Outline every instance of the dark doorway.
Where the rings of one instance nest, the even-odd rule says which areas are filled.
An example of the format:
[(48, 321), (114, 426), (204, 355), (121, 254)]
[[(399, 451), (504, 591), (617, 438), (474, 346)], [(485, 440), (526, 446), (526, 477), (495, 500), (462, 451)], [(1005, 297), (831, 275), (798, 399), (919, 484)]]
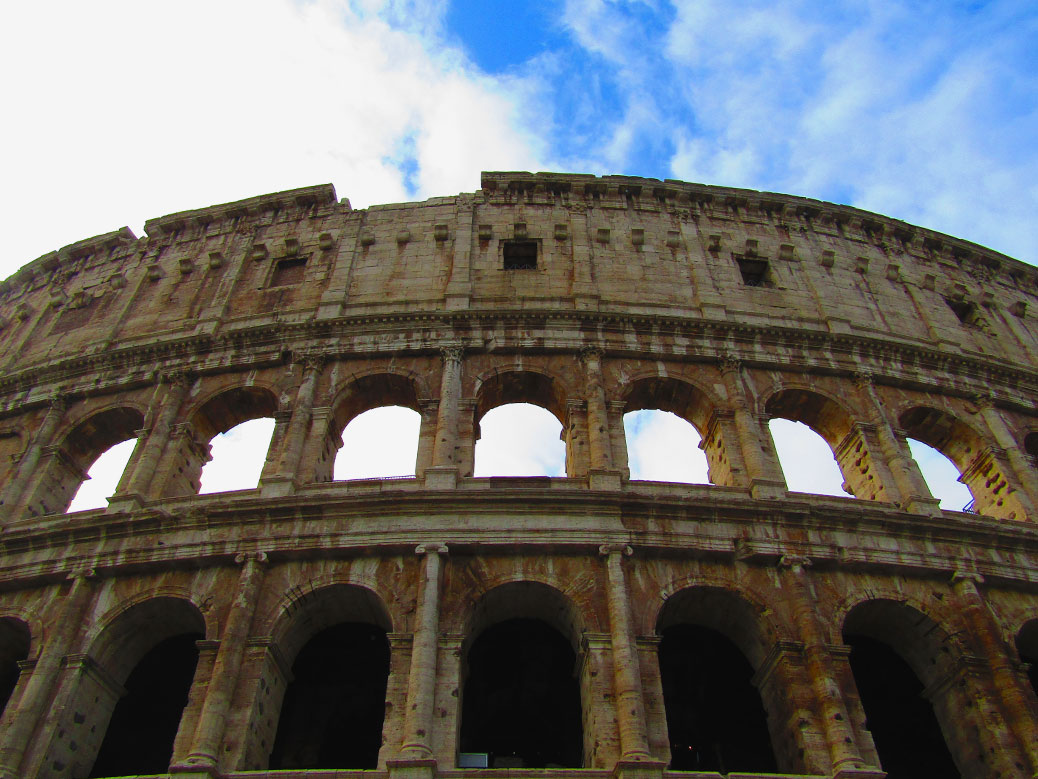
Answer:
[(187, 701), (198, 658), (196, 641), (202, 639), (202, 634), (183, 634), (163, 640), (144, 655), (125, 682), (126, 693), (116, 705), (92, 770), (89, 777), (124, 776), (138, 774), (164, 773), (168, 770), (182, 713)]
[(672, 756), (671, 769), (689, 771), (719, 771), (776, 772), (777, 768), (759, 692), (752, 683), (753, 669), (736, 645), (716, 630), (702, 626), (682, 624), (664, 629), (659, 653), (660, 667)]
[(30, 644), (30, 637), (24, 623), (8, 618), (2, 618), (0, 622), (0, 714), (2, 714), (16, 686), (20, 673), (18, 662), (27, 658)]
[(873, 737), (882, 767), (889, 779), (948, 779), (960, 776), (950, 754), (930, 702), (922, 696), (923, 686), (910, 667), (897, 653), (883, 642), (863, 636), (846, 636), (845, 641), (851, 646), (850, 663), (866, 718), (867, 726)]
[(537, 619), (510, 619), (490, 627), (477, 638), (468, 653), (468, 673), (464, 688), (460, 748), (462, 753), (488, 753), (490, 768), (581, 768), (583, 751), (580, 694), (575, 672), (576, 656), (568, 641), (555, 629)]
[(300, 651), (292, 667), (293, 679), (286, 692), (269, 765), (271, 769), (372, 769), (377, 767), (385, 709), (385, 695), (389, 669), (390, 651), (385, 629), (363, 623), (340, 623), (317, 633)]

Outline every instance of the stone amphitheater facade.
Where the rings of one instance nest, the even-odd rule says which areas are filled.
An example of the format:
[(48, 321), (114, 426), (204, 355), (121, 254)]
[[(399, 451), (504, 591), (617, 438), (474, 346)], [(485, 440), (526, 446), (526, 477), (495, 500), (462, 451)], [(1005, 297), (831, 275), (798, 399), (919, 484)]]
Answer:
[[(40, 257), (0, 284), (0, 678), (9, 680), (0, 734), (0, 776), (97, 777), (96, 761), (134, 670), (158, 647), (187, 636), (186, 702), (173, 707), (169, 764), (123, 772), (196, 777), (331, 776), (333, 768), (398, 779), (573, 775), (638, 779), (720, 775), (676, 772), (681, 686), (667, 682), (660, 658), (669, 630), (691, 628), (745, 660), (772, 756), (766, 767), (740, 765), (738, 747), (709, 769), (739, 776), (883, 777), (885, 768), (851, 647), (860, 636), (893, 650), (919, 682), (961, 777), (1032, 777), (1038, 770), (1038, 705), (1026, 664), (1038, 654), (1038, 270), (974, 244), (861, 210), (786, 195), (617, 176), (485, 172), (478, 192), (355, 210), (327, 184), (152, 219), (141, 239), (125, 228)], [(462, 715), (479, 637), (508, 622), (553, 631), (571, 653), (578, 724), (570, 760), (493, 755), (463, 733), (493, 713)], [(282, 752), (271, 766), (281, 715), (307, 645), (339, 624), (386, 648), (368, 763), (343, 766)], [(541, 405), (560, 420), (567, 454), (565, 478), (473, 478), (474, 446), (483, 414), (512, 401)], [(331, 466), (345, 426), (363, 411), (387, 405), (409, 406), (422, 416), (414, 479), (333, 481)], [(630, 480), (622, 417), (639, 408), (671, 411), (696, 426), (709, 464), (710, 485)], [(767, 424), (775, 416), (805, 422), (830, 443), (853, 498), (788, 492)], [(212, 436), (257, 416), (276, 420), (258, 488), (197, 495)], [(929, 443), (954, 461), (975, 498), (971, 512), (940, 510), (906, 445), (909, 437)], [(114, 443), (134, 437), (137, 445), (107, 509), (65, 513), (91, 462)], [(713, 692), (706, 718), (739, 696)], [(354, 666), (364, 653), (345, 646), (339, 665)]]

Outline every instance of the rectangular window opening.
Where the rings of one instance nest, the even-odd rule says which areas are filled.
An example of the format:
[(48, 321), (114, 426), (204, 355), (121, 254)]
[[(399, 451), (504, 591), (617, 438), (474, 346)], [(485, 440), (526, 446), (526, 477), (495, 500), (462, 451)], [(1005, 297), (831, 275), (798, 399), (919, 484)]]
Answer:
[(737, 261), (744, 285), (751, 287), (763, 287), (769, 285), (768, 264), (766, 260), (754, 258), (743, 257), (737, 259)]
[(978, 314), (976, 305), (969, 301), (965, 300), (946, 299), (945, 300), (950, 309), (954, 312), (961, 323), (967, 325), (977, 325)]
[(294, 257), (276, 261), (271, 277), (269, 287), (275, 287), (295, 285), (303, 283), (307, 257)]
[(537, 263), (538, 245), (536, 241), (524, 240), (510, 240), (503, 242), (503, 269), (508, 270), (523, 270), (536, 269)]

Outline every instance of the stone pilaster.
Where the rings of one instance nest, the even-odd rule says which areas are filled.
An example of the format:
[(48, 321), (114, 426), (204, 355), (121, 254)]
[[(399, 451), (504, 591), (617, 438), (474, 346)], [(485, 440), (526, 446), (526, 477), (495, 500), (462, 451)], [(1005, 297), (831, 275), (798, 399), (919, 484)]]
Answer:
[(215, 660), (212, 677), (194, 735), (190, 752), (186, 762), (191, 768), (216, 769), (219, 762), (221, 742), (227, 726), (229, 712), (241, 665), (267, 558), (264, 552), (248, 554), (239, 554), (235, 561), (242, 566), (235, 596), (230, 608)]
[(18, 518), (18, 509), (23, 507), (24, 503), (22, 499), (30, 482), (39, 477), (38, 468), (45, 447), (51, 445), (55, 433), (65, 414), (66, 404), (60, 393), (52, 399), (45, 416), (20, 461), (15, 476), (8, 484), (0, 502), (9, 509), (6, 519)]
[(751, 495), (757, 498), (777, 498), (785, 495), (786, 486), (770, 436), (766, 434), (761, 420), (757, 417), (743, 378), (741, 361), (729, 356), (721, 361), (721, 371), (732, 414), (738, 440), (748, 477)]

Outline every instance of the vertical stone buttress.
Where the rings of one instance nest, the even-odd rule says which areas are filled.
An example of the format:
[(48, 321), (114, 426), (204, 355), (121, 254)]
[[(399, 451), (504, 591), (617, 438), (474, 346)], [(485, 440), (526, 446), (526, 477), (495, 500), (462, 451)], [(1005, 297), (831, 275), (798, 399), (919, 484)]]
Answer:
[(1024, 690), (1020, 676), (1011, 667), (1009, 653), (1002, 639), (999, 627), (978, 587), (984, 578), (976, 573), (959, 571), (952, 576), (952, 584), (959, 610), (969, 630), (969, 639), (978, 655), (985, 661), (995, 686), (996, 698), (1008, 726), (1030, 763), (1031, 775), (1038, 773), (1038, 714), (1030, 704), (1028, 692)]
[(409, 673), (403, 741), (400, 752), (400, 761), (433, 761), (433, 754), (430, 743), (432, 730), (437, 666), (440, 600), (441, 556), (447, 555), (448, 549), (444, 544), (424, 544), (416, 547), (416, 554), (424, 557), (423, 573), (421, 582)]
[(166, 388), (153, 422), (141, 449), (141, 453), (134, 464), (126, 482), (125, 496), (131, 498), (135, 496), (147, 496), (150, 484), (158, 463), (159, 458), (166, 449), (178, 414), (191, 382), (185, 373), (165, 373), (160, 380), (159, 390)]
[(594, 348), (584, 348), (580, 355), (585, 368), (588, 436), (590, 469), (602, 471), (613, 469), (613, 460), (611, 448), (609, 419), (601, 365), (602, 351)]
[(224, 630), (220, 640), (210, 682), (194, 734), (187, 764), (193, 767), (215, 768), (218, 764), (221, 744), (241, 666), (267, 558), (264, 552), (237, 555), (235, 562), (242, 566), (234, 599), (231, 604)]
[(39, 658), (7, 728), (0, 738), (0, 779), (19, 779), (25, 775), (20, 770), (21, 763), (52, 697), (63, 659), (70, 651), (95, 595), (92, 570), (72, 575), (71, 587), (52, 616), (53, 629), (49, 638), (43, 645)]
[(320, 356), (308, 355), (301, 359), (303, 377), (296, 394), (286, 432), (282, 444), (276, 478), (290, 481), (296, 477), (300, 466), (307, 433), (310, 426), (317, 386), (321, 375), (323, 360)]
[(765, 443), (762, 427), (753, 410), (751, 399), (746, 389), (742, 374), (742, 362), (728, 355), (721, 362), (721, 372), (729, 402), (732, 408), (733, 420), (753, 497), (780, 497), (785, 494), (786, 486), (769, 438)]
[(614, 692), (621, 748), (621, 761), (636, 761), (651, 760), (648, 743), (640, 669), (631, 628), (630, 607), (626, 581), (621, 559), (634, 553), (631, 547), (623, 545), (602, 545), (599, 552), (606, 559), (608, 601), (614, 674)]
[(883, 404), (877, 395), (872, 375), (861, 373), (854, 378), (872, 416), (881, 451), (896, 487), (900, 494), (903, 508), (909, 511), (935, 516), (941, 513), (938, 503), (932, 496), (913, 457), (903, 436), (898, 436)]
[(49, 446), (54, 435), (64, 416), (66, 404), (62, 396), (58, 395), (52, 399), (42, 422), (20, 462), (16, 474), (4, 491), (3, 503), (7, 508), (5, 519), (13, 519), (20, 515), (18, 509), (24, 506), (23, 496), (29, 483), (37, 473), (39, 464), (45, 447)]
[(437, 412), (436, 431), (433, 452), (433, 469), (459, 469), (456, 453), (459, 419), (459, 409), (462, 379), (462, 367), (463, 349), (457, 345), (441, 348), (442, 362), (442, 370), (440, 396)]
[(998, 446), (1003, 449), (1013, 472), (1014, 482), (1012, 486), (1016, 492), (1016, 497), (1024, 511), (1030, 519), (1038, 519), (1036, 512), (1038, 505), (1038, 480), (1031, 476), (1032, 470), (1027, 457), (1012, 435), (1000, 413), (995, 407), (993, 398), (989, 395), (983, 395), (975, 398), (985, 424)]
[(805, 567), (811, 564), (807, 557), (785, 555), (779, 560), (780, 576), (784, 587), (791, 596), (794, 616), (803, 641), (805, 663), (829, 753), (833, 775), (839, 776), (841, 769), (860, 769), (866, 764), (857, 745), (842, 690), (836, 682), (837, 676), (825, 638), (825, 631), (818, 614), (815, 601), (806, 578)]

